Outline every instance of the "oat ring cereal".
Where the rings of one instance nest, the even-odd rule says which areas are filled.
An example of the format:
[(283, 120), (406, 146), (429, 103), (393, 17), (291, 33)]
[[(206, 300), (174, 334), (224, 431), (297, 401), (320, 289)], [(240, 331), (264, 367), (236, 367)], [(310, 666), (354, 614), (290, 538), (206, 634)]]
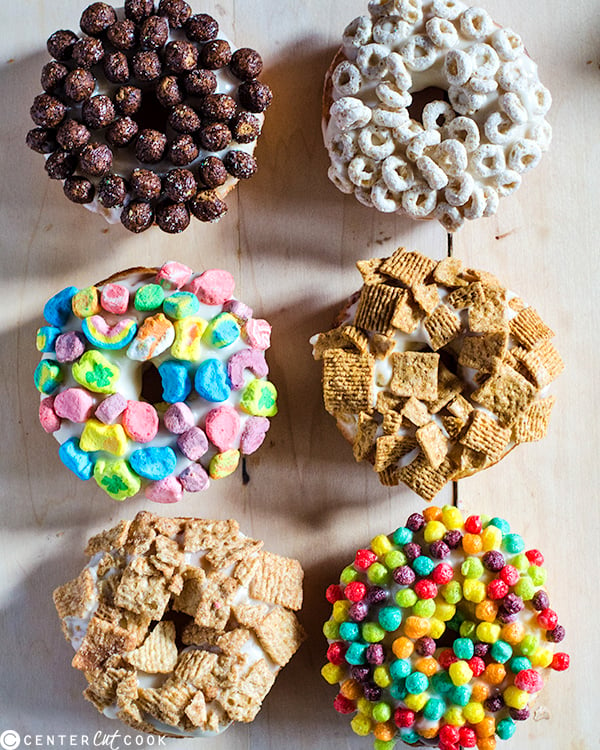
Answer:
[(375, 536), (369, 546), (358, 550), (352, 563), (343, 569), (338, 583), (328, 587), (326, 595), (334, 609), (323, 630), (329, 642), (327, 662), (321, 673), (327, 682), (340, 688), (333, 705), (339, 713), (352, 715), (351, 727), (358, 736), (374, 736), (374, 750), (392, 750), (395, 744), (434, 747), (444, 750), (467, 748), (494, 750), (498, 739), (507, 740), (516, 732), (518, 723), (527, 720), (551, 670), (564, 671), (569, 667), (569, 655), (554, 649), (566, 636), (545, 587), (544, 557), (538, 549), (527, 549), (523, 538), (503, 518), (463, 514), (455, 506), (429, 507), (422, 513), (414, 513), (394, 533)]
[[(415, 219), (437, 219), (449, 231), (456, 231), (466, 220), (495, 215), (500, 198), (512, 194), (520, 186), (523, 174), (536, 166), (551, 142), (551, 127), (544, 118), (551, 105), (550, 92), (539, 80), (537, 66), (526, 53), (521, 39), (514, 31), (498, 26), (483, 8), (465, 6), (460, 0), (369, 0), (369, 14), (355, 19), (344, 29), (343, 44), (326, 75), (323, 114), (324, 141), (331, 160), (328, 177), (344, 193), (353, 194), (363, 204), (383, 212), (401, 212)], [(421, 109), (410, 106), (418, 92), (433, 92)]]
[(33, 377), (41, 396), (39, 416), (42, 427), (58, 440), (60, 460), (82, 480), (92, 479), (114, 500), (123, 500), (143, 492), (151, 502), (170, 503), (180, 500), (184, 491), (197, 492), (208, 488), (211, 479), (221, 479), (235, 472), (242, 456), (258, 450), (269, 428), (269, 418), (277, 413), (275, 386), (267, 379), (269, 369), (264, 355), (270, 344), (270, 324), (253, 316), (253, 310), (233, 296), (235, 281), (229, 272), (213, 268), (198, 274), (179, 262), (167, 262), (159, 269), (133, 268), (87, 288), (68, 287), (53, 296), (44, 307), (45, 324), (37, 332), (37, 349), (43, 354)]
[(555, 399), (547, 390), (564, 366), (551, 340), (554, 335), (535, 309), (507, 289), (490, 273), (463, 267), (460, 260), (451, 257), (437, 262), (422, 254), (399, 248), (391, 257), (357, 262), (364, 284), (342, 312), (336, 328), (312, 337), (314, 358), (323, 362), (323, 395), (326, 410), (335, 417), (340, 430), (352, 444), (355, 460), (370, 462), (384, 486), (404, 483), (429, 502), (448, 481), (467, 477), (498, 462), (518, 444), (541, 439), (545, 435)]
[(100, 712), (147, 733), (177, 737), (198, 737), (218, 734), (234, 722), (252, 722), (281, 668), (287, 664), (306, 636), (294, 612), (301, 609), (303, 572), (298, 561), (262, 550), (263, 543), (241, 534), (237, 522), (184, 518), (162, 518), (145, 512), (89, 539), (85, 552), (90, 561), (77, 577), (54, 591), (54, 601), (65, 636), (75, 650), (72, 666), (82, 671), (88, 683), (84, 695)]
[(64, 196), (137, 234), (156, 224), (167, 234), (185, 231), (193, 217), (206, 222), (216, 221), (227, 212), (225, 198), (238, 181), (252, 177), (258, 166), (253, 154), (273, 95), (269, 87), (258, 80), (264, 66), (259, 52), (247, 47), (238, 48), (221, 33), (216, 19), (205, 13), (193, 14), (189, 3), (178, 0), (140, 0), (126, 0), (119, 10), (104, 2), (94, 2), (81, 13), (80, 26), (83, 37), (63, 28), (50, 35), (46, 46), (53, 59), (42, 67), (41, 84), (44, 92), (35, 97), (30, 113), (36, 127), (27, 133), (27, 146), (46, 157), (45, 169), (51, 179), (63, 182)]

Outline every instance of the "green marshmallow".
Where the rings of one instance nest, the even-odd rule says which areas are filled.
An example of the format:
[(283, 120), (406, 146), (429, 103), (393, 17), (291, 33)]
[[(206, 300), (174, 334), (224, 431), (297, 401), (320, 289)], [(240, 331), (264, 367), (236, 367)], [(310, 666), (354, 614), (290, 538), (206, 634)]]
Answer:
[(94, 478), (99, 486), (113, 499), (121, 501), (138, 493), (141, 487), (141, 480), (129, 467), (126, 461), (122, 459), (116, 460), (109, 460), (99, 459), (96, 463), (94, 469)]
[(138, 289), (134, 298), (134, 306), (137, 311), (150, 311), (160, 308), (165, 299), (165, 293), (163, 289), (160, 285), (151, 283), (143, 286)]
[(120, 371), (118, 367), (110, 362), (102, 353), (94, 350), (89, 350), (83, 354), (81, 358), (72, 366), (72, 375), (77, 382), (88, 390), (98, 393), (111, 394), (116, 392)]
[(268, 381), (255, 379), (247, 385), (242, 394), (240, 405), (245, 412), (254, 416), (269, 417), (274, 416), (278, 412), (276, 403), (277, 395), (277, 391), (274, 385)]

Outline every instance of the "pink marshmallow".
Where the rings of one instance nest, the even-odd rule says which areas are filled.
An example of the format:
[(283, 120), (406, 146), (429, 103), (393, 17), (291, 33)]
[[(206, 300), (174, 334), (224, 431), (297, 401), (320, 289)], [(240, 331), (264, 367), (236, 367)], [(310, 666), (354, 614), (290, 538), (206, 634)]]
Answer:
[(117, 419), (127, 407), (127, 401), (120, 393), (114, 393), (106, 398), (100, 403), (95, 412), (96, 418), (105, 424), (111, 424), (115, 423)]
[(164, 264), (160, 269), (156, 277), (156, 283), (165, 289), (170, 290), (177, 290), (183, 287), (188, 281), (192, 274), (192, 269), (179, 262), (171, 261)]
[(183, 471), (179, 476), (179, 480), (183, 486), (184, 490), (188, 492), (196, 492), (204, 490), (209, 486), (210, 482), (208, 474), (200, 464), (192, 464)]
[(129, 303), (129, 290), (125, 287), (119, 284), (109, 283), (102, 290), (100, 301), (102, 307), (105, 311), (116, 314), (122, 314), (127, 311)]
[(254, 416), (249, 418), (243, 428), (240, 443), (240, 450), (242, 454), (248, 455), (254, 452), (261, 446), (270, 427), (270, 422), (268, 418), (264, 417), (258, 417)]
[(209, 412), (206, 417), (205, 431), (209, 440), (222, 452), (234, 447), (234, 443), (239, 431), (240, 425), (240, 419), (235, 409), (226, 406), (222, 406), (214, 409)]
[(253, 314), (253, 310), (248, 306), (242, 302), (236, 299), (231, 299), (223, 304), (223, 312), (229, 312), (241, 321), (246, 321), (251, 318)]
[(76, 423), (83, 423), (89, 418), (93, 409), (95, 401), (93, 397), (87, 390), (77, 387), (73, 387), (65, 390), (56, 395), (54, 402), (54, 409), (57, 415)]
[(122, 417), (122, 425), (127, 435), (133, 440), (140, 443), (145, 443), (149, 442), (156, 436), (159, 426), (159, 419), (156, 409), (150, 404), (145, 402), (129, 401)]
[(263, 353), (256, 349), (244, 349), (232, 355), (228, 362), (228, 375), (234, 390), (239, 390), (243, 388), (245, 383), (244, 374), (244, 370), (248, 369), (258, 378), (265, 377), (268, 373), (268, 366)]
[(183, 402), (178, 402), (170, 405), (164, 415), (164, 424), (167, 430), (171, 433), (181, 435), (194, 426), (194, 416), (191, 410), (187, 404)]
[(205, 433), (201, 428), (194, 426), (179, 436), (177, 440), (177, 445), (182, 454), (191, 461), (195, 461), (205, 454), (208, 449), (208, 441)]
[(265, 350), (269, 348), (270, 342), (271, 326), (265, 319), (249, 319), (246, 323), (244, 328), (247, 340), (251, 347), (260, 350)]
[(228, 300), (230, 300), (235, 287), (235, 282), (233, 277), (229, 272), (218, 269), (211, 269), (206, 271), (192, 281), (190, 285), (190, 290), (195, 294), (202, 303), (210, 305), (221, 305)]
[(162, 503), (174, 503), (180, 501), (183, 495), (183, 490), (182, 485), (175, 476), (171, 475), (163, 479), (152, 483), (147, 486), (144, 493), (147, 499), (153, 502)]
[(61, 425), (61, 421), (54, 409), (54, 397), (50, 396), (41, 400), (39, 408), (39, 420), (44, 430), (48, 433), (52, 433), (58, 430)]

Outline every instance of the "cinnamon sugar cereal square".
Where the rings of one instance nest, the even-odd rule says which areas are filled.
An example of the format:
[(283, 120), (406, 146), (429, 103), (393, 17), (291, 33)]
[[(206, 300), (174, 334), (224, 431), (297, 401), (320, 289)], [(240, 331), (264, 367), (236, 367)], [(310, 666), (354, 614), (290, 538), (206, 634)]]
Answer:
[(497, 460), (502, 455), (510, 441), (511, 435), (511, 429), (501, 427), (496, 419), (480, 410), (474, 410), (471, 422), (460, 442), (473, 450), (487, 454), (493, 460)]
[(511, 334), (528, 349), (532, 348), (538, 343), (552, 338), (555, 334), (543, 321), (535, 309), (531, 307), (527, 307), (520, 311), (513, 319), (509, 321), (509, 326)]
[(439, 296), (437, 284), (419, 284), (412, 288), (413, 297), (421, 309), (428, 315), (432, 314), (440, 303), (440, 296)]
[(250, 584), (250, 596), (261, 601), (280, 605), (293, 610), (298, 610), (302, 607), (303, 592), (302, 587), (304, 574), (302, 568), (297, 560), (280, 556), (270, 552), (263, 551), (259, 552), (260, 564), (255, 575)]
[(326, 351), (324, 355), (323, 382), (324, 402), (326, 410), (333, 415), (348, 413), (368, 412), (372, 411), (373, 395), (374, 358), (370, 355), (356, 354), (337, 349)]
[(139, 511), (131, 523), (128, 530), (127, 540), (124, 545), (124, 550), (127, 555), (141, 555), (148, 551), (157, 534), (156, 527), (157, 517), (153, 514), (146, 511)]
[(374, 464), (374, 470), (379, 473), (391, 466), (395, 465), (401, 458), (409, 453), (416, 448), (417, 442), (413, 437), (396, 435), (383, 435), (377, 439)]
[(421, 317), (419, 310), (408, 290), (402, 289), (398, 289), (395, 305), (390, 322), (392, 327), (406, 333), (411, 333), (415, 331), (419, 325)]
[(506, 330), (507, 324), (505, 317), (506, 297), (505, 290), (500, 287), (483, 286), (482, 290), (483, 292), (484, 300), (473, 305), (469, 308), (468, 319), (470, 330), (475, 333), (483, 333)]
[(385, 274), (399, 281), (409, 287), (413, 287), (419, 284), (423, 284), (434, 269), (437, 264), (430, 258), (418, 252), (410, 251), (406, 251), (405, 248), (399, 248), (394, 254), (383, 263), (380, 268), (380, 272)]
[(180, 593), (176, 595), (172, 603), (172, 608), (177, 611), (187, 614), (193, 617), (197, 610), (201, 594), (203, 581), (206, 579), (206, 574), (201, 568), (191, 567), (184, 568), (182, 576), (183, 580), (183, 585)]
[(219, 569), (226, 568), (244, 558), (254, 557), (262, 547), (264, 543), (244, 536), (235, 537), (225, 537), (219, 540), (219, 543), (213, 546), (207, 554), (206, 559), (214, 568)]
[(192, 621), (187, 623), (184, 627), (181, 636), (182, 643), (186, 645), (195, 645), (204, 646), (208, 645), (215, 646), (218, 638), (222, 633), (222, 631), (215, 631), (214, 629), (201, 626)]
[(413, 396), (411, 396), (402, 407), (401, 412), (402, 416), (409, 420), (413, 425), (422, 426), (426, 424), (430, 419), (430, 413), (426, 404)]
[(219, 521), (200, 519), (189, 519), (185, 526), (184, 533), (184, 551), (189, 552), (211, 549), (214, 546), (219, 543), (222, 538), (232, 536), (237, 536), (239, 532), (239, 524), (233, 519)]
[(157, 620), (161, 619), (169, 602), (170, 596), (166, 579), (161, 575), (157, 575), (145, 558), (135, 558), (125, 569), (115, 592), (115, 605), (139, 614), (143, 613)]
[(496, 415), (501, 426), (509, 426), (529, 405), (534, 398), (536, 393), (535, 387), (516, 371), (506, 365), (502, 365), (495, 374), (491, 375), (483, 385), (471, 395), (472, 400), (480, 404)]
[(368, 337), (364, 333), (354, 326), (341, 326), (324, 333), (320, 333), (313, 348), (313, 355), (316, 360), (323, 359), (323, 353), (329, 349), (340, 349), (357, 350), (363, 352), (368, 351), (369, 347)]
[(275, 675), (271, 671), (263, 658), (253, 665), (243, 678), (229, 687), (221, 694), (217, 696), (217, 700), (222, 706), (229, 717), (232, 721), (250, 722), (256, 717), (264, 698), (272, 686), (275, 679)]
[(427, 316), (424, 322), (424, 326), (429, 336), (432, 348), (435, 351), (445, 346), (453, 340), (459, 335), (461, 328), (460, 320), (446, 305), (440, 304), (431, 315)]
[(135, 644), (134, 638), (128, 630), (94, 616), (90, 621), (84, 638), (72, 661), (72, 667), (88, 672), (101, 667), (110, 656), (118, 655), (130, 650)]
[(432, 500), (446, 483), (449, 479), (453, 466), (447, 457), (437, 469), (431, 466), (427, 457), (421, 452), (415, 460), (408, 465), (400, 469), (399, 476), (400, 480), (428, 502)]
[(380, 272), (381, 265), (388, 259), (372, 258), (367, 260), (360, 260), (356, 262), (356, 266), (362, 276), (364, 284), (373, 285), (384, 283), (387, 281), (387, 277)]
[(91, 558), (100, 551), (104, 551), (109, 552), (122, 546), (127, 538), (130, 522), (128, 521), (122, 521), (110, 529), (103, 531), (89, 539), (85, 548), (85, 554)]
[(256, 634), (265, 651), (274, 662), (282, 667), (286, 665), (305, 639), (306, 635), (295, 614), (281, 607), (276, 607), (269, 614), (255, 629)]
[(479, 282), (474, 282), (463, 288), (456, 288), (448, 297), (448, 303), (456, 309), (464, 309), (474, 305), (483, 303), (484, 299), (484, 286)]
[(230, 655), (239, 653), (244, 645), (248, 640), (250, 636), (250, 632), (245, 628), (237, 628), (226, 632), (218, 637), (216, 644), (224, 654)]
[(185, 708), (184, 713), (191, 722), (194, 727), (204, 727), (207, 721), (206, 701), (202, 692), (198, 691), (190, 703)]
[(247, 586), (252, 578), (253, 578), (260, 563), (259, 557), (256, 555), (250, 557), (241, 559), (236, 565), (232, 575), (235, 579), (239, 581), (242, 586)]
[(455, 375), (441, 362), (438, 369), (438, 394), (435, 400), (426, 402), (428, 409), (431, 414), (435, 414), (443, 408), (460, 393), (463, 387), (463, 382)]
[(438, 395), (438, 374), (439, 354), (424, 352), (395, 352), (390, 355), (390, 360), (392, 367), (392, 376), (390, 384), (390, 390), (395, 395), (408, 397), (413, 396), (418, 399), (429, 400), (436, 399)]
[(160, 621), (149, 634), (141, 646), (126, 655), (126, 660), (139, 670), (149, 673), (170, 673), (177, 663), (178, 651), (175, 641), (175, 624), (171, 621)]
[(558, 352), (550, 340), (544, 340), (534, 345), (529, 351), (521, 348), (513, 352), (516, 359), (525, 367), (534, 383), (541, 389), (550, 384), (564, 369), (564, 364)]
[(249, 628), (255, 629), (266, 616), (268, 612), (268, 606), (264, 604), (253, 605), (251, 604), (247, 604), (243, 605), (235, 605), (232, 607), (232, 611), (235, 618), (239, 625)]
[(505, 331), (498, 331), (481, 335), (466, 336), (463, 343), (459, 356), (458, 361), (460, 365), (476, 369), (488, 373), (492, 373), (499, 363), (498, 360), (502, 360), (506, 351), (508, 339), (508, 333)]
[(174, 674), (182, 681), (190, 684), (196, 688), (203, 690), (217, 663), (218, 658), (218, 654), (208, 651), (197, 649), (182, 653), (179, 657)]
[(429, 463), (434, 469), (438, 469), (446, 457), (448, 450), (447, 441), (441, 429), (433, 420), (416, 430), (416, 439)]
[(386, 284), (366, 285), (362, 287), (354, 322), (357, 327), (367, 330), (389, 335), (392, 331), (392, 321), (398, 302), (406, 291)]
[(377, 431), (378, 424), (374, 418), (364, 412), (360, 412), (358, 416), (356, 433), (353, 442), (353, 454), (356, 461), (359, 462), (365, 459), (372, 451), (375, 445), (375, 435)]
[(501, 285), (497, 277), (489, 272), (477, 269), (469, 268), (461, 270), (461, 276), (468, 281), (481, 281), (485, 286), (492, 287), (497, 287), (501, 288)]
[(467, 286), (468, 282), (459, 275), (462, 268), (462, 261), (454, 257), (446, 257), (437, 264), (433, 272), (433, 278), (437, 283), (450, 288), (461, 287)]
[(514, 434), (515, 442), (519, 443), (536, 441), (542, 439), (545, 435), (547, 431), (551, 412), (555, 402), (555, 396), (549, 396), (549, 397), (532, 402), (525, 412), (518, 417), (514, 426)]
[(236, 580), (221, 572), (210, 572), (200, 586), (198, 605), (193, 618), (197, 624), (223, 631), (228, 621), (230, 613), (230, 605), (239, 586)]
[(65, 617), (70, 617), (83, 618), (87, 613), (96, 599), (95, 586), (95, 581), (93, 576), (87, 567), (76, 578), (57, 588), (53, 593), (53, 598), (56, 609), (61, 620)]

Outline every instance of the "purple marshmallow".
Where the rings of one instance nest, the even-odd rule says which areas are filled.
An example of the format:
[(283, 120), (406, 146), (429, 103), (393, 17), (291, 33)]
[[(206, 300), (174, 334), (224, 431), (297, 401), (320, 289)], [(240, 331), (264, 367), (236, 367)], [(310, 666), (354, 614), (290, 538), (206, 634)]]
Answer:
[(194, 426), (179, 436), (177, 440), (177, 445), (180, 451), (191, 461), (196, 461), (208, 451), (208, 440), (204, 432), (201, 428)]
[(127, 401), (120, 393), (114, 393), (106, 398), (100, 403), (95, 412), (97, 419), (105, 424), (113, 424), (122, 413), (123, 413), (127, 406)]
[(270, 426), (269, 418), (252, 416), (246, 422), (243, 428), (240, 440), (240, 450), (242, 454), (248, 455), (253, 453), (260, 447), (264, 440), (267, 432)]
[(76, 361), (84, 352), (86, 347), (85, 338), (82, 333), (71, 331), (59, 335), (56, 340), (55, 345), (55, 350), (57, 361), (63, 363)]
[(168, 407), (164, 415), (164, 424), (167, 430), (174, 434), (180, 435), (184, 433), (194, 426), (194, 417), (192, 412), (188, 405), (184, 402), (176, 402)]
[(178, 477), (184, 489), (189, 492), (196, 492), (204, 490), (209, 486), (209, 476), (203, 467), (199, 464), (192, 464), (183, 471)]

